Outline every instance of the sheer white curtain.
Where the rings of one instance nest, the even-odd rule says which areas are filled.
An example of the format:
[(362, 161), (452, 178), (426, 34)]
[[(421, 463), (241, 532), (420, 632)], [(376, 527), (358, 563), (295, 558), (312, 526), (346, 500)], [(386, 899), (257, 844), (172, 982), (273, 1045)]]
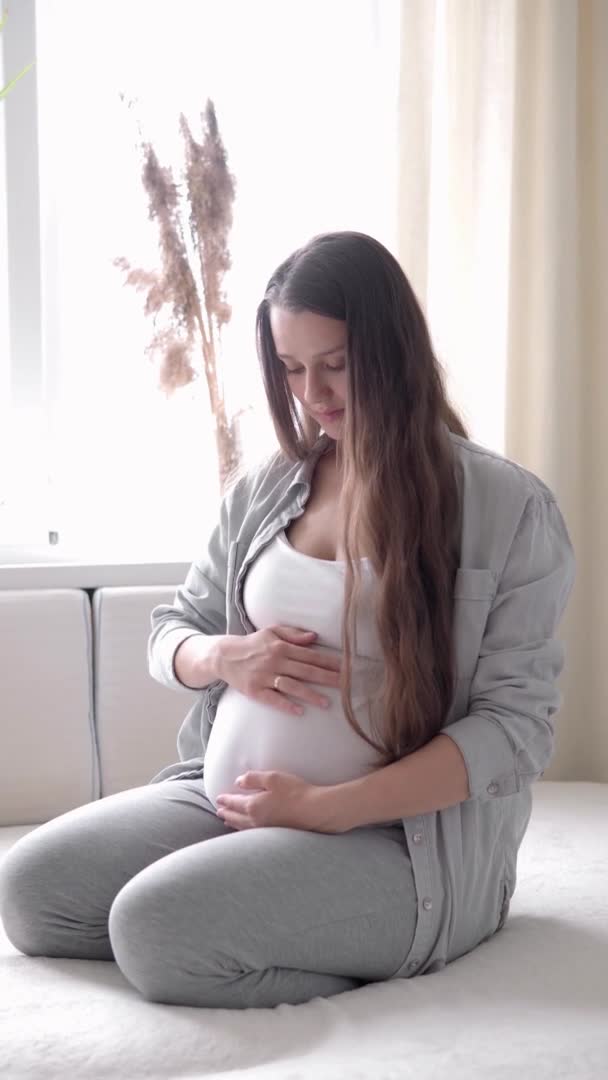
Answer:
[(58, 530), (62, 548), (86, 558), (192, 559), (217, 514), (218, 487), (215, 443), (204, 375), (168, 400), (157, 387), (157, 374), (142, 353), (153, 329), (143, 315), (141, 296), (125, 286), (112, 261), (119, 254), (144, 267), (158, 266), (155, 229), (148, 221), (134, 115), (118, 97), (138, 98), (136, 115), (164, 165), (180, 162), (179, 112), (185, 112), (196, 134), (206, 98), (212, 97), (237, 189), (231, 247), (233, 267), (225, 282), (234, 315), (225, 335), (224, 376), (231, 411), (252, 405), (242, 428), (246, 453), (255, 458), (275, 441), (265, 406), (254, 343), (254, 312), (271, 271), (289, 252), (319, 231), (348, 228), (369, 232), (395, 250), (395, 141), (399, 7), (390, 0), (308, 0), (304, 3), (181, 0), (170, 5), (149, 0), (110, 0), (101, 6), (62, 0), (39, 5), (38, 20), (45, 367), (45, 418), (28, 432), (29, 461), (44, 463), (37, 492), (30, 486), (29, 504), (40, 527)]
[(605, 299), (608, 260), (608, 3), (596, 0), (402, 0), (399, 142), (399, 256), (425, 306), (440, 357), (447, 366), (452, 394), (468, 419), (473, 437), (538, 473), (554, 489), (567, 522), (577, 556), (577, 580), (559, 633), (566, 647), (566, 666), (560, 683), (564, 694), (555, 759), (545, 778), (608, 781), (608, 668), (604, 654), (608, 631), (608, 575), (605, 554), (608, 519), (608, 306)]
[(497, 451), (504, 452), (510, 226), (511, 172), (514, 133), (512, 92), (515, 60), (511, 0), (489, 0), (482, 4), (468, 0), (402, 0), (399, 124), (399, 257), (425, 309), (438, 356), (446, 368), (448, 390), (470, 426), (472, 438)]

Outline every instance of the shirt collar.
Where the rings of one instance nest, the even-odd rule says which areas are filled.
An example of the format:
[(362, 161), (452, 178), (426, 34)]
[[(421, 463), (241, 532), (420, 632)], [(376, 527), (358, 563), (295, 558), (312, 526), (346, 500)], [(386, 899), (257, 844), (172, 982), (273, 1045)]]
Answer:
[(326, 433), (322, 433), (319, 437), (306, 458), (297, 465), (295, 473), (292, 480), (292, 486), (298, 485), (302, 487), (310, 486), (314, 470), (318, 461), (322, 455), (330, 450), (333, 441)]

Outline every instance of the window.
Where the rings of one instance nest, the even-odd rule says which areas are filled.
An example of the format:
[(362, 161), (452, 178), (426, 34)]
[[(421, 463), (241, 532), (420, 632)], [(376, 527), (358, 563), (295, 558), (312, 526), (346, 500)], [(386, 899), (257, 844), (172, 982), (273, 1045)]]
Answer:
[[(10, 297), (11, 347), (0, 378), (23, 371), (21, 400), (7, 399), (1, 434), (0, 519), (4, 544), (13, 545), (22, 560), (66, 551), (81, 558), (193, 559), (217, 517), (219, 491), (215, 442), (204, 374), (168, 399), (157, 387), (157, 374), (143, 354), (153, 326), (143, 313), (142, 296), (126, 285), (112, 259), (122, 254), (135, 266), (157, 266), (156, 229), (148, 220), (137, 142), (136, 117), (164, 164), (177, 165), (180, 156), (179, 113), (184, 111), (196, 134), (199, 115), (208, 97), (213, 99), (230, 169), (237, 183), (231, 244), (232, 268), (224, 283), (234, 313), (224, 335), (222, 373), (230, 412), (246, 409), (241, 427), (244, 455), (254, 460), (274, 444), (255, 351), (254, 312), (272, 269), (291, 251), (317, 232), (349, 227), (370, 233), (395, 250), (398, 3), (394, 0), (311, 0), (304, 3), (182, 0), (169, 6), (152, 0), (109, 0), (101, 8), (72, 0), (46, 1), (36, 6), (36, 115), (30, 119), (38, 133), (39, 205), (31, 208), (40, 225), (37, 265), (30, 265), (31, 281), (41, 282), (39, 311), (33, 287), (30, 311)], [(25, 362), (25, 336), (14, 329), (39, 316), (42, 332), (39, 362)], [(139, 99), (134, 113), (121, 98)], [(54, 532), (60, 541), (54, 549), (48, 539)]]

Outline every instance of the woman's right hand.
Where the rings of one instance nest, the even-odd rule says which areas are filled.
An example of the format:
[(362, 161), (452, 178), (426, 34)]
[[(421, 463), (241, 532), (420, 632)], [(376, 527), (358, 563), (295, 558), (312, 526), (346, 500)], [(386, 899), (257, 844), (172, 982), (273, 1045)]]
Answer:
[[(286, 695), (304, 703), (322, 706), (328, 699), (318, 693), (307, 684), (314, 683), (335, 688), (340, 686), (341, 657), (337, 654), (313, 649), (316, 633), (282, 625), (275, 625), (246, 635), (225, 635), (218, 643), (218, 670), (221, 679), (255, 701), (272, 706), (291, 715), (303, 713), (302, 707), (290, 701)], [(277, 675), (281, 676), (278, 691), (272, 685)]]

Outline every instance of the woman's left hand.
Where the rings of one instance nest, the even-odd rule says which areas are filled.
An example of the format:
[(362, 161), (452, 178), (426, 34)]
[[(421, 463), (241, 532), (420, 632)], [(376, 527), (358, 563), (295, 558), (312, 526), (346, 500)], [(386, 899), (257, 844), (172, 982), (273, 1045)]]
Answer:
[(217, 815), (228, 825), (237, 830), (271, 826), (279, 826), (326, 833), (339, 833), (345, 831), (337, 822), (336, 808), (331, 799), (332, 788), (310, 784), (294, 774), (277, 771), (247, 771), (234, 782), (243, 789), (243, 794), (224, 794), (217, 797)]

